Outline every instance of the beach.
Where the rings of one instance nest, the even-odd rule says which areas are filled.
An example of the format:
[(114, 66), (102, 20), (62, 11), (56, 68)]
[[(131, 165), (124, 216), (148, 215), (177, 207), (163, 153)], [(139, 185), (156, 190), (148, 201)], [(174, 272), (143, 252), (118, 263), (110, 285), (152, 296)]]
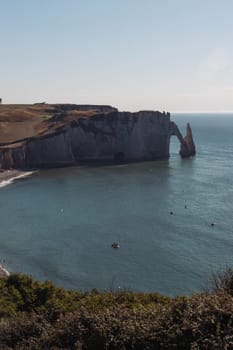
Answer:
[(34, 172), (29, 171), (25, 171), (27, 172), (20, 170), (13, 169), (9, 170), (1, 170), (0, 173), (0, 188), (5, 186), (20, 178), (31, 175)]

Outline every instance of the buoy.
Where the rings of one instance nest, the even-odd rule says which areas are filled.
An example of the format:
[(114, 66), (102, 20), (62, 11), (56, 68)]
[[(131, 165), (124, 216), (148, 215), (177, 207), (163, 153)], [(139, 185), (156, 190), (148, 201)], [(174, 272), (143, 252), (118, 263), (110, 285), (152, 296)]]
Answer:
[(215, 224), (213, 221), (211, 224), (212, 228)]
[(171, 210), (170, 215), (173, 215), (173, 211), (172, 212)]

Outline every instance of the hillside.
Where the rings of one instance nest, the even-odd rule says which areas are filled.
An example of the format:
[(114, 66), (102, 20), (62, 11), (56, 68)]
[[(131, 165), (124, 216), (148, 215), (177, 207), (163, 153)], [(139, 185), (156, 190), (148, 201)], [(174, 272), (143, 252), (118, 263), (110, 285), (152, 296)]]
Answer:
[(103, 112), (116, 111), (116, 109), (109, 106), (83, 105), (63, 104), (52, 104), (39, 103), (35, 104), (0, 104), (0, 144), (9, 143), (26, 138), (34, 137), (51, 133), (62, 127), (70, 121), (82, 117), (94, 116), (96, 113)]
[(190, 296), (182, 296), (174, 298), (165, 297), (155, 293), (134, 293), (127, 291), (117, 292), (113, 291), (100, 293), (96, 290), (86, 293), (55, 287), (51, 282), (38, 282), (27, 276), (15, 274), (0, 280), (0, 348), (5, 350), (16, 349), (41, 349), (114, 350), (210, 350), (228, 350), (233, 349), (233, 291), (232, 287), (233, 273), (230, 269), (220, 280), (215, 280), (215, 287), (212, 291)]

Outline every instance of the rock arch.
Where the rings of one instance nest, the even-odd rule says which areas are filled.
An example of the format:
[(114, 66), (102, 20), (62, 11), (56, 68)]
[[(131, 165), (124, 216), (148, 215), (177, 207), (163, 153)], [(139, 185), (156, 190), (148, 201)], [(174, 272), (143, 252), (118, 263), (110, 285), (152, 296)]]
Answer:
[(179, 153), (182, 159), (183, 158), (187, 158), (195, 155), (196, 153), (196, 149), (195, 144), (193, 138), (192, 131), (191, 127), (189, 123), (187, 123), (186, 128), (186, 135), (187, 136), (183, 137), (177, 125), (173, 122), (171, 122), (172, 126), (172, 131), (171, 135), (175, 135), (178, 139), (180, 143), (180, 149)]

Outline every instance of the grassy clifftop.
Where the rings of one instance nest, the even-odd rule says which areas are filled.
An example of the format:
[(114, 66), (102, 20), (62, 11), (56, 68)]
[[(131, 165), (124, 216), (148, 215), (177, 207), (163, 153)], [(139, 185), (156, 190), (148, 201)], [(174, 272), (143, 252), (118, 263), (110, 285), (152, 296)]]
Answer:
[(53, 104), (38, 103), (34, 104), (0, 104), (0, 143), (14, 142), (21, 139), (33, 137), (53, 132), (57, 129), (64, 126), (65, 124), (74, 119), (85, 116), (92, 116), (100, 112), (109, 112), (117, 109), (107, 106), (85, 105), (63, 104)]
[(233, 299), (231, 286), (233, 279), (232, 271), (228, 277), (228, 283), (216, 283), (217, 288), (213, 291), (186, 297), (167, 298), (156, 294), (149, 294), (126, 292), (109, 292), (99, 293), (95, 290), (89, 293), (85, 293), (57, 288), (50, 282), (40, 283), (27, 276), (16, 274), (4, 279), (0, 279), (0, 314), (1, 318), (0, 327), (0, 344), (2, 349), (80, 349), (84, 350), (101, 349), (178, 349), (196, 349), (233, 349)]

